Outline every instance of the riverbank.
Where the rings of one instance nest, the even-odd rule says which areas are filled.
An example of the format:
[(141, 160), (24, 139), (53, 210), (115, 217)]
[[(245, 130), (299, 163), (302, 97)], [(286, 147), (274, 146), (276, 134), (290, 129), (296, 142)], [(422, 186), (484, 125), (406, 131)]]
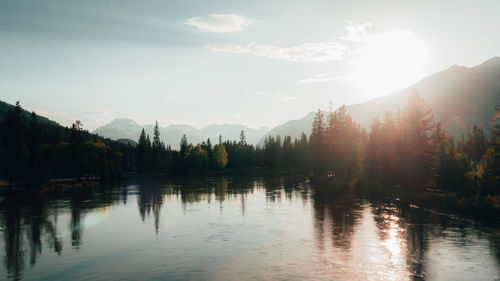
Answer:
[[(464, 196), (456, 193), (444, 191), (436, 188), (423, 188), (396, 186), (391, 187), (372, 183), (368, 184), (344, 183), (326, 180), (320, 181), (311, 179), (306, 181), (310, 186), (325, 197), (333, 199), (353, 193), (362, 193), (375, 195), (375, 197), (399, 198), (411, 205), (445, 211), (450, 210), (467, 216), (482, 217), (488, 219), (498, 219), (500, 215), (500, 196), (487, 195), (483, 196), (478, 195)], [(185, 174), (181, 175), (160, 173), (156, 174), (126, 174), (113, 181), (101, 181), (100, 177), (65, 178), (49, 180), (38, 188), (27, 188), (19, 186), (11, 187), (6, 180), (0, 180), (0, 189), (15, 192), (20, 192), (28, 190), (58, 190), (101, 185), (126, 181), (145, 180), (180, 179), (212, 177), (266, 177), (300, 175), (308, 178), (306, 174), (300, 171), (288, 169), (272, 170), (259, 168), (229, 169)]]
[(424, 206), (430, 206), (440, 210), (455, 210), (461, 214), (467, 216), (480, 216), (484, 219), (489, 220), (500, 220), (500, 196), (486, 195), (475, 195), (467, 197), (455, 193), (449, 192), (436, 191), (434, 192), (426, 192), (418, 200), (414, 200)]
[[(117, 178), (109, 179), (104, 179), (98, 176), (88, 176), (77, 178), (60, 178), (46, 179), (41, 187), (65, 185), (79, 184), (86, 183), (111, 183), (124, 180), (142, 179), (161, 178), (175, 178), (192, 177), (209, 176), (207, 177), (216, 176), (241, 176), (245, 175), (256, 176), (295, 175), (298, 174), (305, 174), (304, 172), (292, 169), (270, 169), (262, 167), (253, 167), (251, 168), (237, 168), (216, 170), (198, 171), (192, 171), (180, 174), (172, 173), (156, 173), (138, 174), (134, 173), (124, 174)], [(17, 189), (22, 189), (27, 187), (19, 184), (11, 185), (8, 180), (0, 178), (0, 188), (6, 188), (13, 187)]]
[(460, 194), (435, 188), (422, 188), (399, 186), (386, 186), (378, 184), (365, 185), (350, 185), (353, 192), (360, 194), (365, 194), (367, 193), (376, 198), (394, 198), (395, 201), (405, 202), (409, 206), (430, 209), (445, 213), (452, 212), (459, 214), (462, 216), (476, 219), (479, 218), (485, 221), (494, 221), (499, 222), (500, 216), (500, 196), (488, 195), (482, 195), (474, 194), (469, 196), (465, 196)]

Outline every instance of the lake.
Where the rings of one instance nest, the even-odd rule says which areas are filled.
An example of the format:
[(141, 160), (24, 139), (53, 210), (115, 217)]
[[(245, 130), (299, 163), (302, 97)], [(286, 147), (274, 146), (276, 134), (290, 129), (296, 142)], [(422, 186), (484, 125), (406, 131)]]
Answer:
[(477, 219), (465, 218), (451, 212), (445, 212), (408, 204), (404, 198), (379, 192), (354, 191), (349, 189), (337, 193), (313, 187), (302, 176), (281, 176), (269, 177), (247, 176), (130, 180), (116, 185), (79, 187), (34, 194), (9, 194), (4, 190), (0, 196), (0, 248), (2, 255), (0, 279), (29, 280), (500, 280), (500, 224), (496, 221), (484, 223)]

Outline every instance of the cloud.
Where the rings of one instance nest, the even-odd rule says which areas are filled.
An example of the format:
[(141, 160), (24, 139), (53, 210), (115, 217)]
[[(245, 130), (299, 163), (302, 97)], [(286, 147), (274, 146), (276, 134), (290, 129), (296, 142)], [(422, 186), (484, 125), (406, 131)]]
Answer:
[[(408, 30), (396, 29), (391, 29), (379, 26), (369, 22), (361, 23), (346, 21), (345, 29), (347, 34), (332, 40), (320, 42), (309, 42), (294, 46), (288, 47), (284, 47), (266, 44), (250, 43), (246, 45), (207, 45), (204, 47), (215, 52), (220, 52), (236, 54), (251, 54), (249, 55), (299, 62), (318, 62), (341, 61), (349, 57), (354, 57), (360, 52), (366, 44), (379, 41), (388, 40), (406, 39), (413, 36), (413, 32)], [(308, 80), (314, 82), (322, 82), (321, 79)], [(308, 81), (302, 82), (307, 83)]]
[(342, 75), (334, 76), (322, 73), (323, 74), (317, 74), (312, 77), (299, 80), (297, 84), (303, 84), (316, 83), (323, 82), (340, 81), (344, 81), (349, 79), (351, 78), (347, 75)]
[(223, 46), (207, 45), (206, 48), (216, 52), (226, 52), (236, 54), (251, 54), (256, 56), (299, 62), (318, 62), (337, 61), (342, 60), (348, 50), (347, 47), (334, 41), (328, 41), (326, 42), (319, 42), (305, 43), (300, 45), (289, 47), (282, 47), (270, 45), (266, 45), (251, 43), (245, 46), (239, 45), (227, 45)]
[(347, 24), (345, 28), (347, 32), (346, 36), (341, 37), (342, 41), (353, 42), (368, 42), (377, 39), (381, 37), (394, 36), (406, 38), (405, 37), (413, 36), (413, 32), (408, 30), (394, 29), (385, 28), (374, 24), (369, 22), (361, 23), (346, 21)]
[(213, 14), (205, 17), (199, 17), (189, 18), (185, 23), (185, 24), (196, 27), (201, 30), (212, 32), (237, 32), (241, 31), (244, 27), (249, 26), (252, 22), (252, 20), (243, 17), (239, 15), (233, 14)]
[(280, 102), (285, 103), (293, 102), (297, 101), (297, 99), (296, 97), (281, 93), (279, 93), (277, 98), (276, 96), (275, 100), (276, 100)]

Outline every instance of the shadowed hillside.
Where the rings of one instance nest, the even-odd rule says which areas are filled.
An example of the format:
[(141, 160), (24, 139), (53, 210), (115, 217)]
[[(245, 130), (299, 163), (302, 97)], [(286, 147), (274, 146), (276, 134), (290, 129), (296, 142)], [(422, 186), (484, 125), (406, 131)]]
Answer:
[[(4, 119), (10, 109), (14, 109), (14, 105), (9, 104), (2, 101), (0, 101), (0, 122)], [(60, 126), (57, 122), (50, 120), (47, 118), (42, 116), (38, 116), (38, 118), (39, 122), (43, 125), (54, 126)], [(24, 109), (22, 114), (27, 118), (31, 116), (31, 112), (25, 110)]]

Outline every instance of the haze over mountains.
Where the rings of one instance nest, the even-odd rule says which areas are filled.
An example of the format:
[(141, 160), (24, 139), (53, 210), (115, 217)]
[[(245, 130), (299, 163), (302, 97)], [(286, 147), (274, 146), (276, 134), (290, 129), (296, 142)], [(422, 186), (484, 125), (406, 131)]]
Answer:
[[(416, 89), (432, 108), (435, 119), (443, 124), (443, 128), (452, 136), (459, 137), (464, 133), (474, 124), (481, 126), (487, 131), (490, 121), (495, 113), (495, 105), (500, 104), (500, 57), (494, 57), (477, 66), (467, 67), (454, 65), (448, 69), (425, 78), (416, 84), (383, 97), (378, 98), (362, 103), (347, 106), (348, 112), (356, 122), (360, 123), (362, 127), (369, 129), (374, 117), (382, 119), (385, 112), (391, 111), (395, 114), (406, 105), (408, 98)], [(265, 134), (258, 143), (262, 145), (266, 136), (288, 135), (294, 138), (299, 138), (302, 132), (310, 133), (314, 111), (299, 120), (292, 120), (274, 128)]]
[[(360, 104), (348, 105), (347, 109), (355, 121), (360, 123), (362, 127), (369, 129), (373, 119), (377, 117), (382, 119), (386, 111), (393, 111), (395, 114), (406, 105), (408, 98), (416, 89), (425, 99), (432, 108), (435, 119), (440, 122), (449, 134), (458, 137), (465, 133), (474, 123), (487, 130), (495, 111), (495, 105), (500, 104), (500, 57), (495, 57), (477, 66), (467, 67), (454, 65), (448, 69), (425, 78), (416, 84), (386, 96), (374, 99)], [(311, 112), (301, 119), (289, 121), (270, 130), (268, 128), (254, 129), (239, 124), (210, 125), (204, 128), (198, 129), (189, 125), (170, 125), (166, 127), (160, 127), (161, 139), (173, 148), (178, 148), (181, 137), (185, 134), (191, 143), (197, 143), (211, 139), (212, 143), (216, 143), (220, 134), (224, 140), (238, 140), (241, 130), (244, 131), (248, 143), (262, 145), (266, 136), (287, 135), (298, 139), (303, 131), (309, 135), (315, 112)], [(152, 138), (154, 125), (140, 125), (131, 119), (118, 118), (92, 132), (111, 139), (129, 139), (136, 142), (143, 127)], [(4, 117), (11, 105), (0, 101), (0, 120)], [(52, 125), (59, 125), (55, 122), (40, 116), (41, 122)], [(29, 112), (25, 112), (25, 116), (29, 116)]]
[[(409, 97), (416, 89), (431, 106), (435, 119), (443, 124), (444, 129), (451, 135), (458, 137), (465, 133), (474, 123), (487, 130), (491, 119), (495, 113), (495, 105), (500, 103), (500, 57), (495, 57), (477, 66), (467, 67), (454, 65), (448, 69), (425, 78), (416, 84), (386, 96), (378, 98), (362, 103), (347, 106), (348, 112), (360, 125), (368, 130), (374, 118), (382, 119), (385, 112), (391, 111), (395, 114), (405, 106)], [(224, 139), (235, 140), (239, 138), (240, 131), (244, 129), (248, 143), (262, 145), (267, 136), (288, 135), (294, 138), (299, 138), (302, 132), (309, 134), (314, 116), (314, 111), (300, 119), (289, 121), (270, 130), (263, 128), (259, 130), (250, 129), (242, 125), (212, 125), (200, 130), (187, 125), (172, 125), (161, 129), (163, 140), (176, 148), (182, 135), (186, 134), (189, 141), (194, 143), (203, 141), (209, 137), (215, 141), (220, 133)], [(141, 126), (129, 119), (115, 119), (112, 123), (96, 129), (94, 132), (113, 139), (126, 138), (137, 140), (143, 126), (148, 134), (152, 135), (153, 125)]]
[[(212, 125), (199, 129), (189, 125), (179, 124), (174, 124), (164, 127), (160, 127), (160, 136), (163, 142), (173, 148), (178, 148), (181, 137), (185, 134), (189, 142), (194, 143), (200, 143), (210, 138), (212, 143), (217, 143), (220, 134), (223, 140), (238, 140), (243, 129), (248, 144), (256, 144), (260, 139), (269, 129), (264, 127), (258, 130), (247, 127), (243, 125), (234, 124)], [(153, 133), (154, 125), (150, 124), (142, 126), (138, 124), (133, 120), (125, 118), (118, 118), (92, 132), (112, 139), (126, 139), (137, 140), (143, 128), (144, 128), (147, 135), (148, 133), (152, 139)]]
[[(378, 98), (362, 103), (347, 106), (347, 111), (360, 125), (368, 130), (374, 118), (382, 119), (385, 112), (391, 111), (395, 114), (405, 106), (409, 97), (416, 89), (432, 108), (435, 119), (443, 124), (444, 129), (451, 135), (459, 137), (466, 132), (474, 123), (488, 130), (490, 121), (495, 113), (495, 105), (500, 103), (500, 57), (495, 57), (477, 66), (467, 67), (454, 65), (446, 70), (427, 77), (413, 85), (383, 97)], [(240, 130), (244, 130), (248, 143), (262, 145), (267, 136), (288, 135), (294, 138), (299, 138), (302, 132), (309, 134), (314, 116), (314, 111), (300, 119), (289, 121), (270, 130), (263, 128), (259, 130), (248, 128), (243, 125), (212, 125), (202, 129), (197, 129), (188, 125), (171, 125), (160, 130), (163, 141), (173, 147), (177, 147), (181, 137), (184, 133), (190, 142), (196, 143), (211, 138), (212, 142), (217, 141), (218, 136), (222, 135), (223, 139), (238, 140)], [(129, 119), (115, 119), (110, 123), (97, 129), (93, 132), (113, 139), (126, 138), (137, 140), (141, 130), (145, 128), (146, 132), (152, 135), (153, 125), (141, 126)]]

